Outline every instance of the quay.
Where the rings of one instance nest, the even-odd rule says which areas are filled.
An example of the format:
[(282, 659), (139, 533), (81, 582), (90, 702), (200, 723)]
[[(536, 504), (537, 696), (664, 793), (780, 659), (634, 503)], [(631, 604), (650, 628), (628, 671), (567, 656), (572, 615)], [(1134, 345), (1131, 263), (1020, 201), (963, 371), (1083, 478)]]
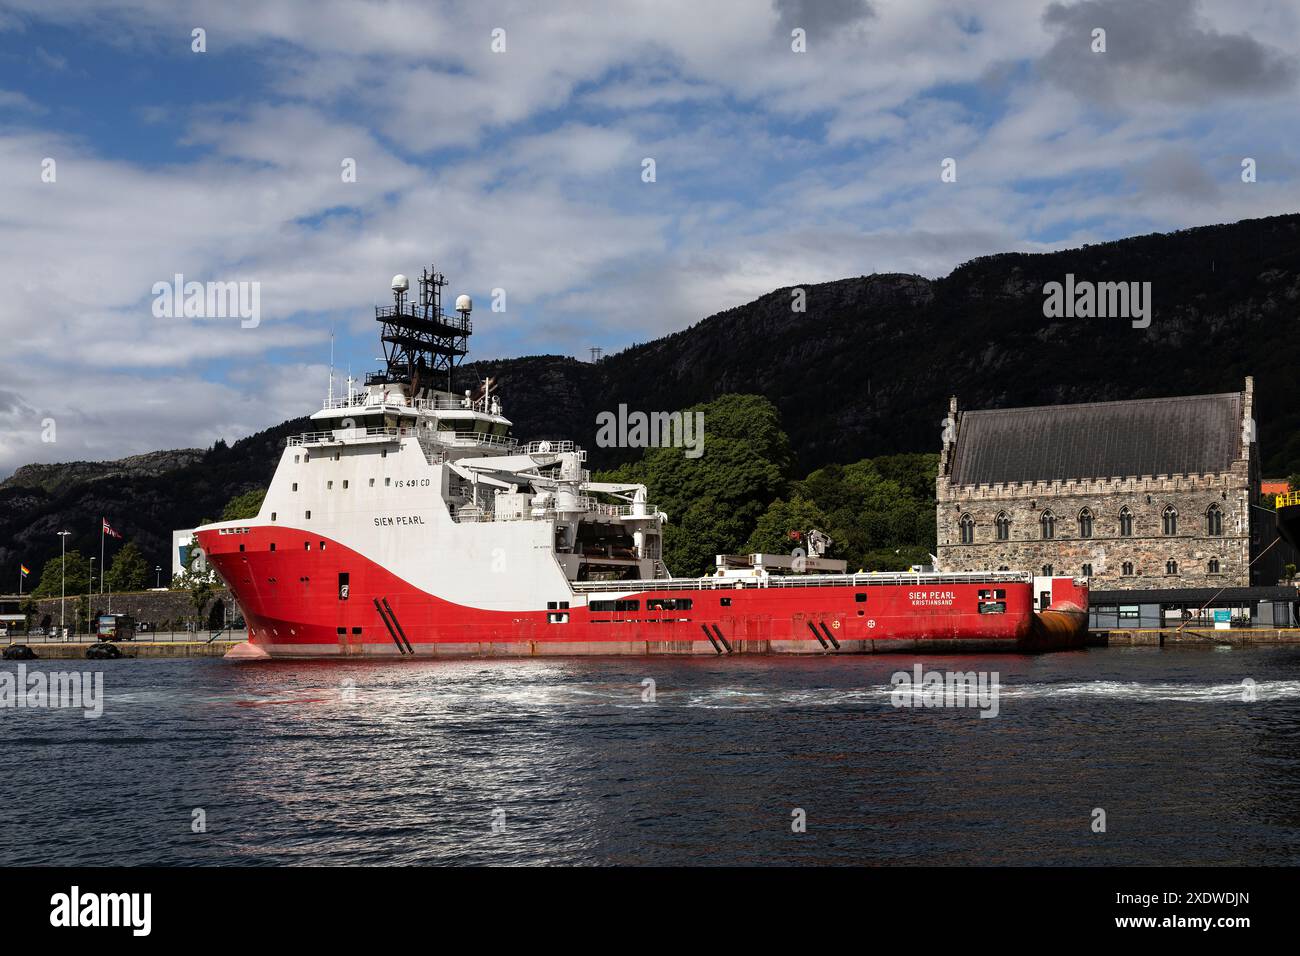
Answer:
[[(183, 632), (150, 634), (150, 640), (139, 640), (112, 642), (125, 658), (168, 658), (223, 657), (230, 648), (244, 639), (244, 634), (241, 630), (233, 633), (227, 631), (217, 638), (202, 637), (197, 639), (193, 633)], [(64, 640), (49, 636), (16, 636), (0, 644), (0, 651), (12, 645), (24, 645), (31, 649), (37, 660), (87, 660), (87, 649), (97, 643), (86, 634)]]
[(1088, 645), (1103, 647), (1148, 646), (1168, 647), (1173, 646), (1203, 647), (1216, 646), (1247, 647), (1252, 646), (1300, 645), (1300, 628), (1242, 628), (1220, 629), (1200, 627), (1179, 629), (1168, 627), (1143, 629), (1093, 629), (1089, 631)]

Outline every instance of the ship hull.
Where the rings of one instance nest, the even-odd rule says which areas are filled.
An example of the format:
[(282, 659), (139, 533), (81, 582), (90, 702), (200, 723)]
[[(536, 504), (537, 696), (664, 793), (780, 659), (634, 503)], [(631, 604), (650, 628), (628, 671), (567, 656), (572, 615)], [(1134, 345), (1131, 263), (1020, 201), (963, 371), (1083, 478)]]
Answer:
[[(1087, 615), (1035, 611), (1030, 582), (947, 582), (873, 583), (868, 576), (846, 576), (832, 584), (792, 581), (764, 587), (721, 579), (678, 580), (633, 591), (575, 593), (551, 606), (502, 610), (465, 606), (428, 592), (337, 541), (321, 539), (326, 546), (300, 550), (284, 546), (293, 530), (253, 527), (238, 536), (199, 531), (200, 542), (209, 561), (230, 587), (245, 616), (253, 657), (523, 657), (589, 655), (833, 654), (893, 652), (1044, 651), (1082, 647)], [(1076, 590), (1066, 595), (1077, 604), (1087, 598)]]

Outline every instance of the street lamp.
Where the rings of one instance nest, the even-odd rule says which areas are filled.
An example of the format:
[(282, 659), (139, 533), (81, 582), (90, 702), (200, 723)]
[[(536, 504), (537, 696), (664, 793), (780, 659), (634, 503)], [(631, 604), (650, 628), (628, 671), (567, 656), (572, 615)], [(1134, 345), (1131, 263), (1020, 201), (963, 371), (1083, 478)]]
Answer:
[(57, 533), (61, 539), (61, 595), (60, 618), (60, 637), (64, 637), (65, 631), (66, 574), (66, 538), (71, 532), (61, 531)]
[(155, 566), (156, 576), (156, 589), (160, 589), (160, 582), (161, 566)]

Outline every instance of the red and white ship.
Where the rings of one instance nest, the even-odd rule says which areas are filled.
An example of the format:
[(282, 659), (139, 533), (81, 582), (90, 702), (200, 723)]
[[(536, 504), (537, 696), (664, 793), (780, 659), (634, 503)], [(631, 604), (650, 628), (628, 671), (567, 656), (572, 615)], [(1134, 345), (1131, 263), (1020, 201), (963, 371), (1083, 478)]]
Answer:
[(198, 543), (242, 607), (249, 639), (231, 652), (232, 657), (383, 656), (520, 656), (598, 654), (842, 653), (905, 650), (1043, 650), (1081, 646), (1086, 630), (1087, 582), (1069, 577), (1035, 578), (1027, 573), (816, 573), (843, 565), (823, 557), (719, 556), (717, 575), (674, 579), (660, 558), (664, 514), (648, 503), (645, 485), (592, 482), (583, 450), (569, 441), (516, 442), (489, 380), (475, 393), (452, 393), (451, 373), (467, 352), (472, 303), (460, 295), (454, 315), (442, 311), (443, 275), (425, 269), (415, 303), (404, 275), (393, 278), (394, 305), (375, 309), (388, 366), (312, 415), (316, 430), (289, 439), (257, 519), (211, 523), (195, 530)]

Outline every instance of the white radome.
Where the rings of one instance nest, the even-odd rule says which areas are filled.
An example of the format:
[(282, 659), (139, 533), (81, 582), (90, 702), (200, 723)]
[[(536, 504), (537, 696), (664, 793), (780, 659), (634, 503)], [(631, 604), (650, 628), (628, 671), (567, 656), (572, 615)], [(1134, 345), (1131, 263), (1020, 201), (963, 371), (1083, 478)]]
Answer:
[(409, 279), (403, 274), (398, 274), (393, 276), (391, 287), (394, 291), (405, 291), (409, 290)]
[(455, 307), (457, 312), (468, 312), (472, 311), (472, 300), (470, 296), (466, 294), (462, 294), (457, 297)]

